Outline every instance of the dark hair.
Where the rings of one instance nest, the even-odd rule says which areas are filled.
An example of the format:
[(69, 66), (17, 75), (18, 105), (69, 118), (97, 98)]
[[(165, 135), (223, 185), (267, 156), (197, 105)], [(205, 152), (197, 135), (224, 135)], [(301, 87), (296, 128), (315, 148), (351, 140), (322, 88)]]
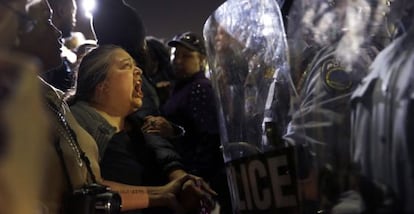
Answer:
[(154, 72), (154, 65), (156, 62), (158, 66), (158, 70), (154, 73), (149, 74), (150, 77), (153, 78), (153, 81), (170, 80), (174, 79), (174, 72), (173, 72), (170, 60), (170, 51), (168, 46), (164, 44), (161, 40), (154, 37), (148, 36), (150, 37), (146, 37), (148, 56), (150, 60), (148, 62), (148, 71), (152, 71)]
[[(52, 19), (54, 23), (53, 24), (61, 31), (63, 39), (64, 38), (66, 38), (71, 37), (71, 33), (73, 29), (73, 22), (72, 17), (62, 17), (53, 15)], [(72, 13), (76, 13), (77, 8), (77, 4), (75, 0), (46, 0), (48, 1), (50, 6), (53, 11), (58, 11), (62, 9), (68, 10), (72, 10), (70, 12)]]
[(145, 30), (144, 25), (139, 15), (135, 9), (120, 0), (100, 0), (98, 6), (93, 15), (93, 28), (97, 41), (98, 45), (102, 45), (111, 44), (120, 46), (130, 54), (141, 68), (145, 68), (146, 59), (145, 46)]
[(109, 62), (114, 50), (123, 48), (115, 45), (102, 45), (94, 49), (84, 56), (80, 64), (78, 71), (77, 86), (75, 95), (72, 103), (78, 100), (89, 102), (94, 95), (95, 89), (99, 83), (103, 82), (106, 77), (108, 72)]
[(154, 37), (148, 36), (147, 38), (146, 36), (147, 48), (150, 55), (155, 57), (163, 61), (170, 61), (170, 53), (168, 48), (161, 40)]

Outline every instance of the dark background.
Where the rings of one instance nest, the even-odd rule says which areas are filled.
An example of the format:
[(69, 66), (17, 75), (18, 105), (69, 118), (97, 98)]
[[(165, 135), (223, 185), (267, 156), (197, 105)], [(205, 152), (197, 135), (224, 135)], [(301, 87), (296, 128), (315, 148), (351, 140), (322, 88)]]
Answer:
[(140, 14), (145, 26), (147, 30), (147, 35), (150, 35), (165, 39), (170, 39), (175, 35), (187, 31), (192, 31), (201, 34), (205, 21), (214, 10), (226, 0), (127, 0), (126, 2), (137, 9)]
[[(124, 0), (130, 5), (136, 8), (142, 19), (146, 28), (147, 35), (155, 36), (161, 39), (167, 40), (171, 39), (174, 35), (187, 31), (192, 31), (201, 35), (204, 23), (212, 12), (226, 0)], [(89, 21), (85, 18), (82, 6), (82, 0), (76, 0), (78, 4), (77, 25), (74, 31), (80, 31), (84, 33), (87, 39), (93, 39), (93, 35), (90, 29)], [(95, 0), (98, 4), (99, 4), (99, 0)]]

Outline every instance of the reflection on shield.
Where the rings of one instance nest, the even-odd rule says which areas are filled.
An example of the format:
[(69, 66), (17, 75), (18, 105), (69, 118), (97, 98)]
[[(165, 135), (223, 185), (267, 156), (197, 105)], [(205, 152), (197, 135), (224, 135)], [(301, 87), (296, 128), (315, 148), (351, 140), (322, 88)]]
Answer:
[(290, 96), (296, 93), (290, 75), (289, 69), (286, 36), (281, 13), (276, 0), (228, 0), (223, 4), (209, 17), (204, 26), (204, 35), (206, 42), (209, 65), (211, 72), (210, 76), (218, 99), (220, 130), (225, 162), (227, 163), (227, 173), (232, 197), (233, 209), (234, 213), (263, 213), (288, 212), (296, 209), (297, 205), (296, 186), (296, 178), (293, 148), (286, 149), (281, 136), (285, 132), (288, 118)]
[[(204, 27), (204, 35), (206, 40), (209, 63), (212, 70), (211, 77), (215, 90), (218, 96), (222, 138), (222, 142), (225, 153), (230, 143), (245, 142), (256, 149), (252, 151), (263, 152), (275, 149), (276, 145), (272, 144), (266, 136), (265, 127), (265, 122), (273, 122), (279, 137), (285, 130), (287, 112), (289, 107), (289, 97), (293, 90), (288, 66), (286, 36), (279, 7), (275, 1), (269, 0), (264, 1), (230, 0), (221, 5), (208, 19)], [(226, 162), (234, 158), (226, 156)], [(247, 149), (246, 154), (252, 153), (251, 149)]]

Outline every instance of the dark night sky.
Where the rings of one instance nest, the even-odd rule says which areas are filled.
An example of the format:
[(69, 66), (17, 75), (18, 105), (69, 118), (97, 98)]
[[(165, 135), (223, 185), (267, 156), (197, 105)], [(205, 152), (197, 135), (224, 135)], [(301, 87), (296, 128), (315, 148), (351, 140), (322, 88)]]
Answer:
[(176, 34), (188, 31), (192, 31), (201, 34), (204, 23), (208, 17), (218, 6), (222, 4), (225, 0), (126, 0), (131, 6), (135, 7), (140, 14), (143, 21), (146, 27), (147, 34), (150, 35), (169, 40)]

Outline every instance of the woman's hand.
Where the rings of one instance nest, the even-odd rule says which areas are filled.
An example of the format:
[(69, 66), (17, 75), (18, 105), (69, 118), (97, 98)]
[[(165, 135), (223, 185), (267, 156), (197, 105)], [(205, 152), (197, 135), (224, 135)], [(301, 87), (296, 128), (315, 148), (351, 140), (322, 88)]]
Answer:
[(178, 199), (181, 205), (185, 211), (199, 211), (202, 207), (210, 210), (214, 208), (215, 204), (213, 197), (217, 195), (217, 193), (209, 187), (209, 185), (200, 177), (195, 176), (190, 174), (190, 179), (186, 181), (183, 185)]
[(141, 129), (144, 133), (151, 134), (156, 134), (161, 136), (162, 137), (166, 138), (170, 137), (174, 135), (174, 129), (168, 120), (167, 121), (164, 117), (158, 116), (148, 116), (144, 118), (144, 123)]
[(183, 211), (184, 210), (183, 206), (179, 203), (178, 197), (180, 194), (185, 183), (189, 181), (193, 177), (190, 175), (186, 174), (182, 176), (171, 181), (167, 184), (163, 186), (156, 188), (151, 188), (149, 189), (150, 193), (150, 207), (168, 207), (178, 212), (179, 213)]

